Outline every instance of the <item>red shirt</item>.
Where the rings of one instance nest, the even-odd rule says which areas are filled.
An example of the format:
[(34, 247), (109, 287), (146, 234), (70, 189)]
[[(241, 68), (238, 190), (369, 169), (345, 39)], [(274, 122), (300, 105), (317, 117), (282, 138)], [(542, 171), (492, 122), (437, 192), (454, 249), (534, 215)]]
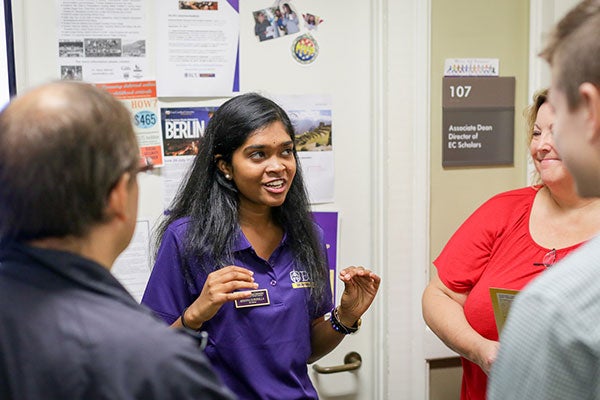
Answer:
[[(545, 270), (546, 266), (534, 266), (533, 263), (541, 263), (545, 254), (551, 250), (535, 243), (529, 232), (529, 221), (532, 205), (539, 187), (528, 187), (498, 194), (479, 207), (459, 228), (450, 239), (434, 263), (437, 268), (440, 279), (447, 287), (456, 292), (469, 292), (464, 307), (465, 316), (472, 327), (485, 338), (498, 341), (498, 334), (493, 312), (489, 287), (520, 290), (534, 278)], [(485, 399), (487, 376), (479, 366), (463, 358), (463, 376), (461, 394), (461, 400)], [(580, 246), (582, 243), (562, 249), (556, 249), (556, 260), (563, 258), (566, 254)]]

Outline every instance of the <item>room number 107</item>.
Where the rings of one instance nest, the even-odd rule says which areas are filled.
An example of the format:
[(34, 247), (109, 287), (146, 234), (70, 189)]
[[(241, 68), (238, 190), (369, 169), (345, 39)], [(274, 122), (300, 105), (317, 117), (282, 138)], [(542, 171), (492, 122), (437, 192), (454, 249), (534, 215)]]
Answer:
[(450, 97), (452, 98), (456, 97), (461, 98), (465, 98), (469, 96), (472, 87), (469, 85), (463, 85), (465, 86), (459, 85), (461, 86), (449, 86), (450, 90)]

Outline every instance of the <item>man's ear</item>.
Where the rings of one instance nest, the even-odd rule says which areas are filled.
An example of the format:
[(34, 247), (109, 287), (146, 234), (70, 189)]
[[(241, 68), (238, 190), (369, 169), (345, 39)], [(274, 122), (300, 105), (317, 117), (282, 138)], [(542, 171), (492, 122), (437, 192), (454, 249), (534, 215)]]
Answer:
[(130, 186), (132, 177), (130, 173), (123, 173), (109, 194), (106, 209), (106, 215), (110, 218), (117, 218), (121, 220), (127, 219), (128, 205), (129, 196), (131, 196)]
[(585, 82), (579, 86), (579, 94), (581, 98), (582, 106), (586, 109), (582, 110), (586, 113), (586, 123), (590, 129), (588, 132), (590, 143), (594, 143), (600, 145), (600, 92), (598, 87), (593, 84), (588, 82)]

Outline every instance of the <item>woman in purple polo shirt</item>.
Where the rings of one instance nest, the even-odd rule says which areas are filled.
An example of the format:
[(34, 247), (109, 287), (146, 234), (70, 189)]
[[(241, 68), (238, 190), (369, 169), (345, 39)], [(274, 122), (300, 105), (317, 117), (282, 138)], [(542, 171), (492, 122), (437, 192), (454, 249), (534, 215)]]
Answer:
[(368, 269), (354, 265), (339, 272), (345, 287), (339, 306), (333, 308), (322, 232), (310, 217), (308, 199), (294, 145), (294, 129), (285, 111), (272, 101), (254, 93), (233, 97), (221, 106), (210, 120), (189, 176), (177, 195), (168, 215), (158, 228), (159, 247), (154, 267), (142, 301), (172, 326), (205, 331), (209, 334), (206, 354), (225, 383), (242, 399), (317, 399), (317, 394), (308, 376), (307, 365), (332, 351), (346, 334), (358, 331), (361, 316), (370, 306), (378, 290), (380, 278)]

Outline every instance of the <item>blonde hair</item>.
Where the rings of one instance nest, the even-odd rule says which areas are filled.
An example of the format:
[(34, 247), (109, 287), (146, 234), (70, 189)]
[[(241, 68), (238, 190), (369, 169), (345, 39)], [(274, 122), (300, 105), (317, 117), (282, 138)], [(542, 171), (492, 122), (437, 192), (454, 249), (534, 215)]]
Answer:
[(533, 136), (534, 127), (538, 112), (540, 108), (543, 104), (547, 102), (548, 98), (548, 88), (544, 88), (539, 90), (535, 92), (532, 98), (532, 102), (524, 111), (524, 115), (526, 119), (527, 125), (527, 134), (528, 144), (530, 144), (532, 140)]
[[(547, 102), (548, 98), (548, 88), (544, 88), (535, 92), (532, 98), (532, 102), (524, 111), (524, 115), (526, 119), (527, 127), (527, 142), (529, 146), (533, 138), (533, 134), (535, 123), (539, 110), (543, 104)], [(531, 180), (534, 185), (538, 185), (542, 183), (538, 172), (535, 169), (533, 170)]]

